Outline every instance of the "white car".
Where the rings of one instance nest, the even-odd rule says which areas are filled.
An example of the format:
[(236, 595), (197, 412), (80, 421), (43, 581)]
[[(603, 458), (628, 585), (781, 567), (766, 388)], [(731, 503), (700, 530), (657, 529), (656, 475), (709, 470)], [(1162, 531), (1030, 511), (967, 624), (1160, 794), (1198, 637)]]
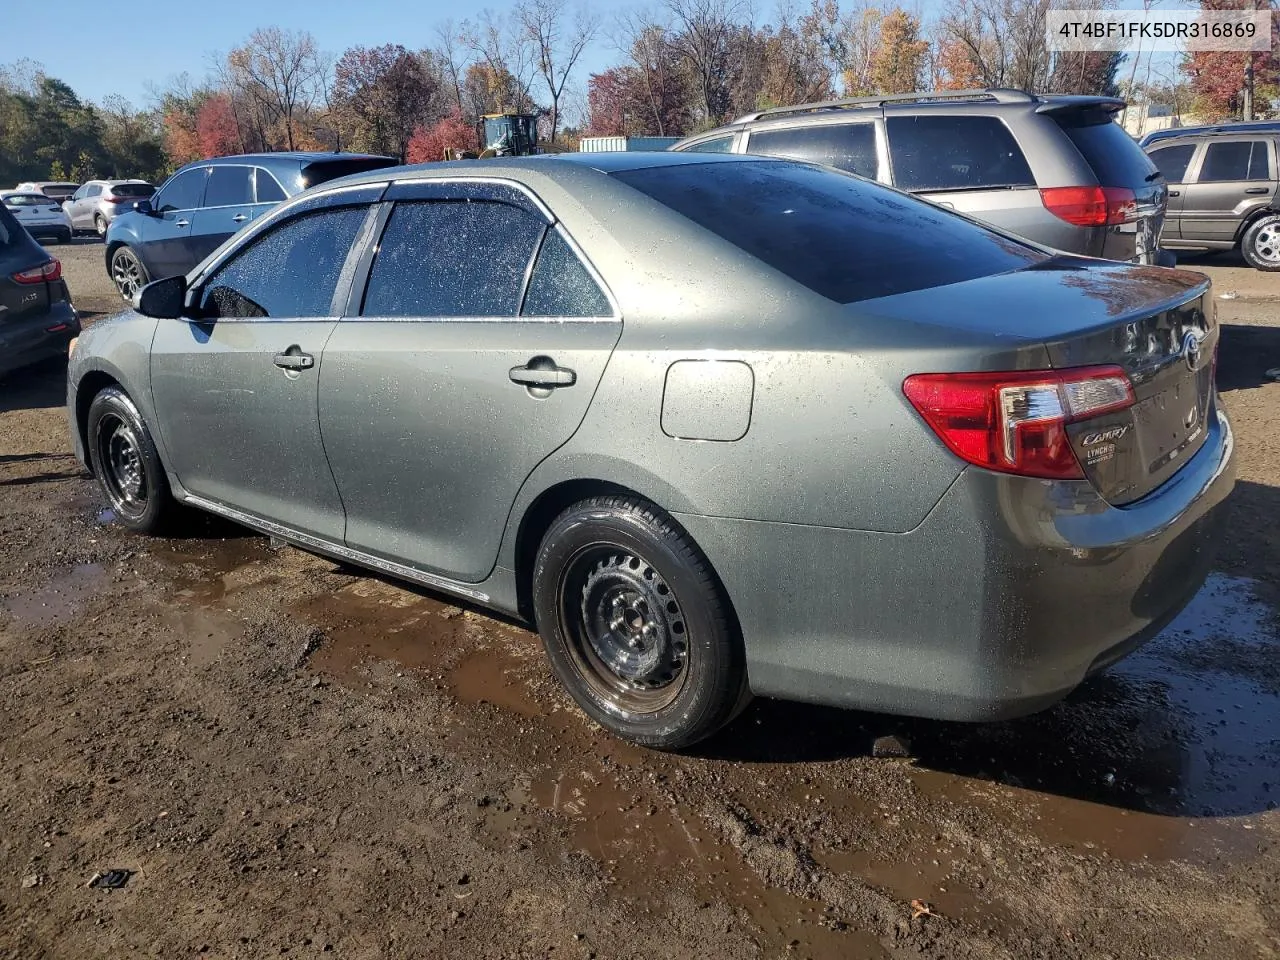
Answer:
[(40, 192), (16, 191), (0, 191), (0, 200), (34, 239), (52, 238), (64, 243), (70, 243), (72, 236), (72, 221), (66, 212), (59, 206), (57, 201)]
[(20, 183), (13, 188), (13, 192), (28, 192), (41, 193), (48, 197), (53, 198), (60, 204), (69, 199), (81, 185), (76, 183), (63, 181), (29, 181)]

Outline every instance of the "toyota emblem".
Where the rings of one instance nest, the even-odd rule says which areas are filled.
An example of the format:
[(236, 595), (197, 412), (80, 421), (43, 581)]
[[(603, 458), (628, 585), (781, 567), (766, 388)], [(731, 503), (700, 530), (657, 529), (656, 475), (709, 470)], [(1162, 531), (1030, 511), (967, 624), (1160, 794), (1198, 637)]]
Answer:
[(1196, 371), (1201, 361), (1201, 337), (1193, 331), (1187, 333), (1184, 337), (1182, 347), (1182, 354), (1189, 370)]

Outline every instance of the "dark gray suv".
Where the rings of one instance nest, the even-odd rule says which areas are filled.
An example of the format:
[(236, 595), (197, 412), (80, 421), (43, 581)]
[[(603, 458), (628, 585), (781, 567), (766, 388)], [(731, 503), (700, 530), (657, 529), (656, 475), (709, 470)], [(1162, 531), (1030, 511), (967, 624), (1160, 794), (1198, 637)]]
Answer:
[(843, 99), (764, 110), (677, 143), (671, 150), (760, 154), (822, 163), (896, 187), (1046, 246), (1083, 255), (1144, 264), (1174, 265), (1174, 255), (1158, 248), (1167, 202), (1167, 184), (1137, 144), (1112, 118), (1126, 104), (1120, 99), (1092, 96), (1036, 96), (1018, 90), (992, 89)]
[(1277, 165), (1280, 135), (1273, 132), (1234, 132), (1229, 130), (1163, 138), (1153, 142), (1147, 151), (1169, 184), (1169, 208), (1162, 241), (1167, 247), (1200, 250), (1230, 250), (1238, 247), (1246, 261), (1258, 270), (1280, 271), (1280, 207)]

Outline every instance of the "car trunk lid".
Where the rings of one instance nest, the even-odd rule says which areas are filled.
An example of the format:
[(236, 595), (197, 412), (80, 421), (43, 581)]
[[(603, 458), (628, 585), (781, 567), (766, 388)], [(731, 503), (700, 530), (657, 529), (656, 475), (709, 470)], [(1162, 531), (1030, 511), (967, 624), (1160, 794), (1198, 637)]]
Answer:
[(927, 315), (930, 324), (963, 333), (966, 343), (987, 343), (974, 370), (1011, 370), (1009, 356), (1027, 354), (1014, 346), (1037, 347), (1039, 360), (1026, 356), (1031, 365), (1063, 372), (1104, 368), (1121, 369), (1132, 390), (1133, 402), (1107, 412), (1067, 421), (1065, 431), (1081, 470), (1102, 497), (1118, 507), (1141, 498), (1168, 481), (1205, 441), (1213, 399), (1214, 365), (1219, 335), (1209, 281), (1199, 274), (1163, 268), (1115, 264), (1064, 255), (1012, 272), (858, 304), (859, 308), (914, 324)]

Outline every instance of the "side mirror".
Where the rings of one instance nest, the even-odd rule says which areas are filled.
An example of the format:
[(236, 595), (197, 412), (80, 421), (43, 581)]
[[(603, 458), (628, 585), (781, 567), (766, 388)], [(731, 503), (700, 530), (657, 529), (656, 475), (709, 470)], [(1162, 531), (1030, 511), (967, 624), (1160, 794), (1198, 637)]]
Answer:
[(177, 319), (183, 316), (187, 288), (185, 275), (178, 275), (154, 281), (143, 286), (135, 293), (133, 305), (135, 310), (147, 317), (166, 319)]
[(132, 209), (141, 214), (149, 216), (154, 212), (150, 199), (142, 199), (135, 201), (132, 205)]

